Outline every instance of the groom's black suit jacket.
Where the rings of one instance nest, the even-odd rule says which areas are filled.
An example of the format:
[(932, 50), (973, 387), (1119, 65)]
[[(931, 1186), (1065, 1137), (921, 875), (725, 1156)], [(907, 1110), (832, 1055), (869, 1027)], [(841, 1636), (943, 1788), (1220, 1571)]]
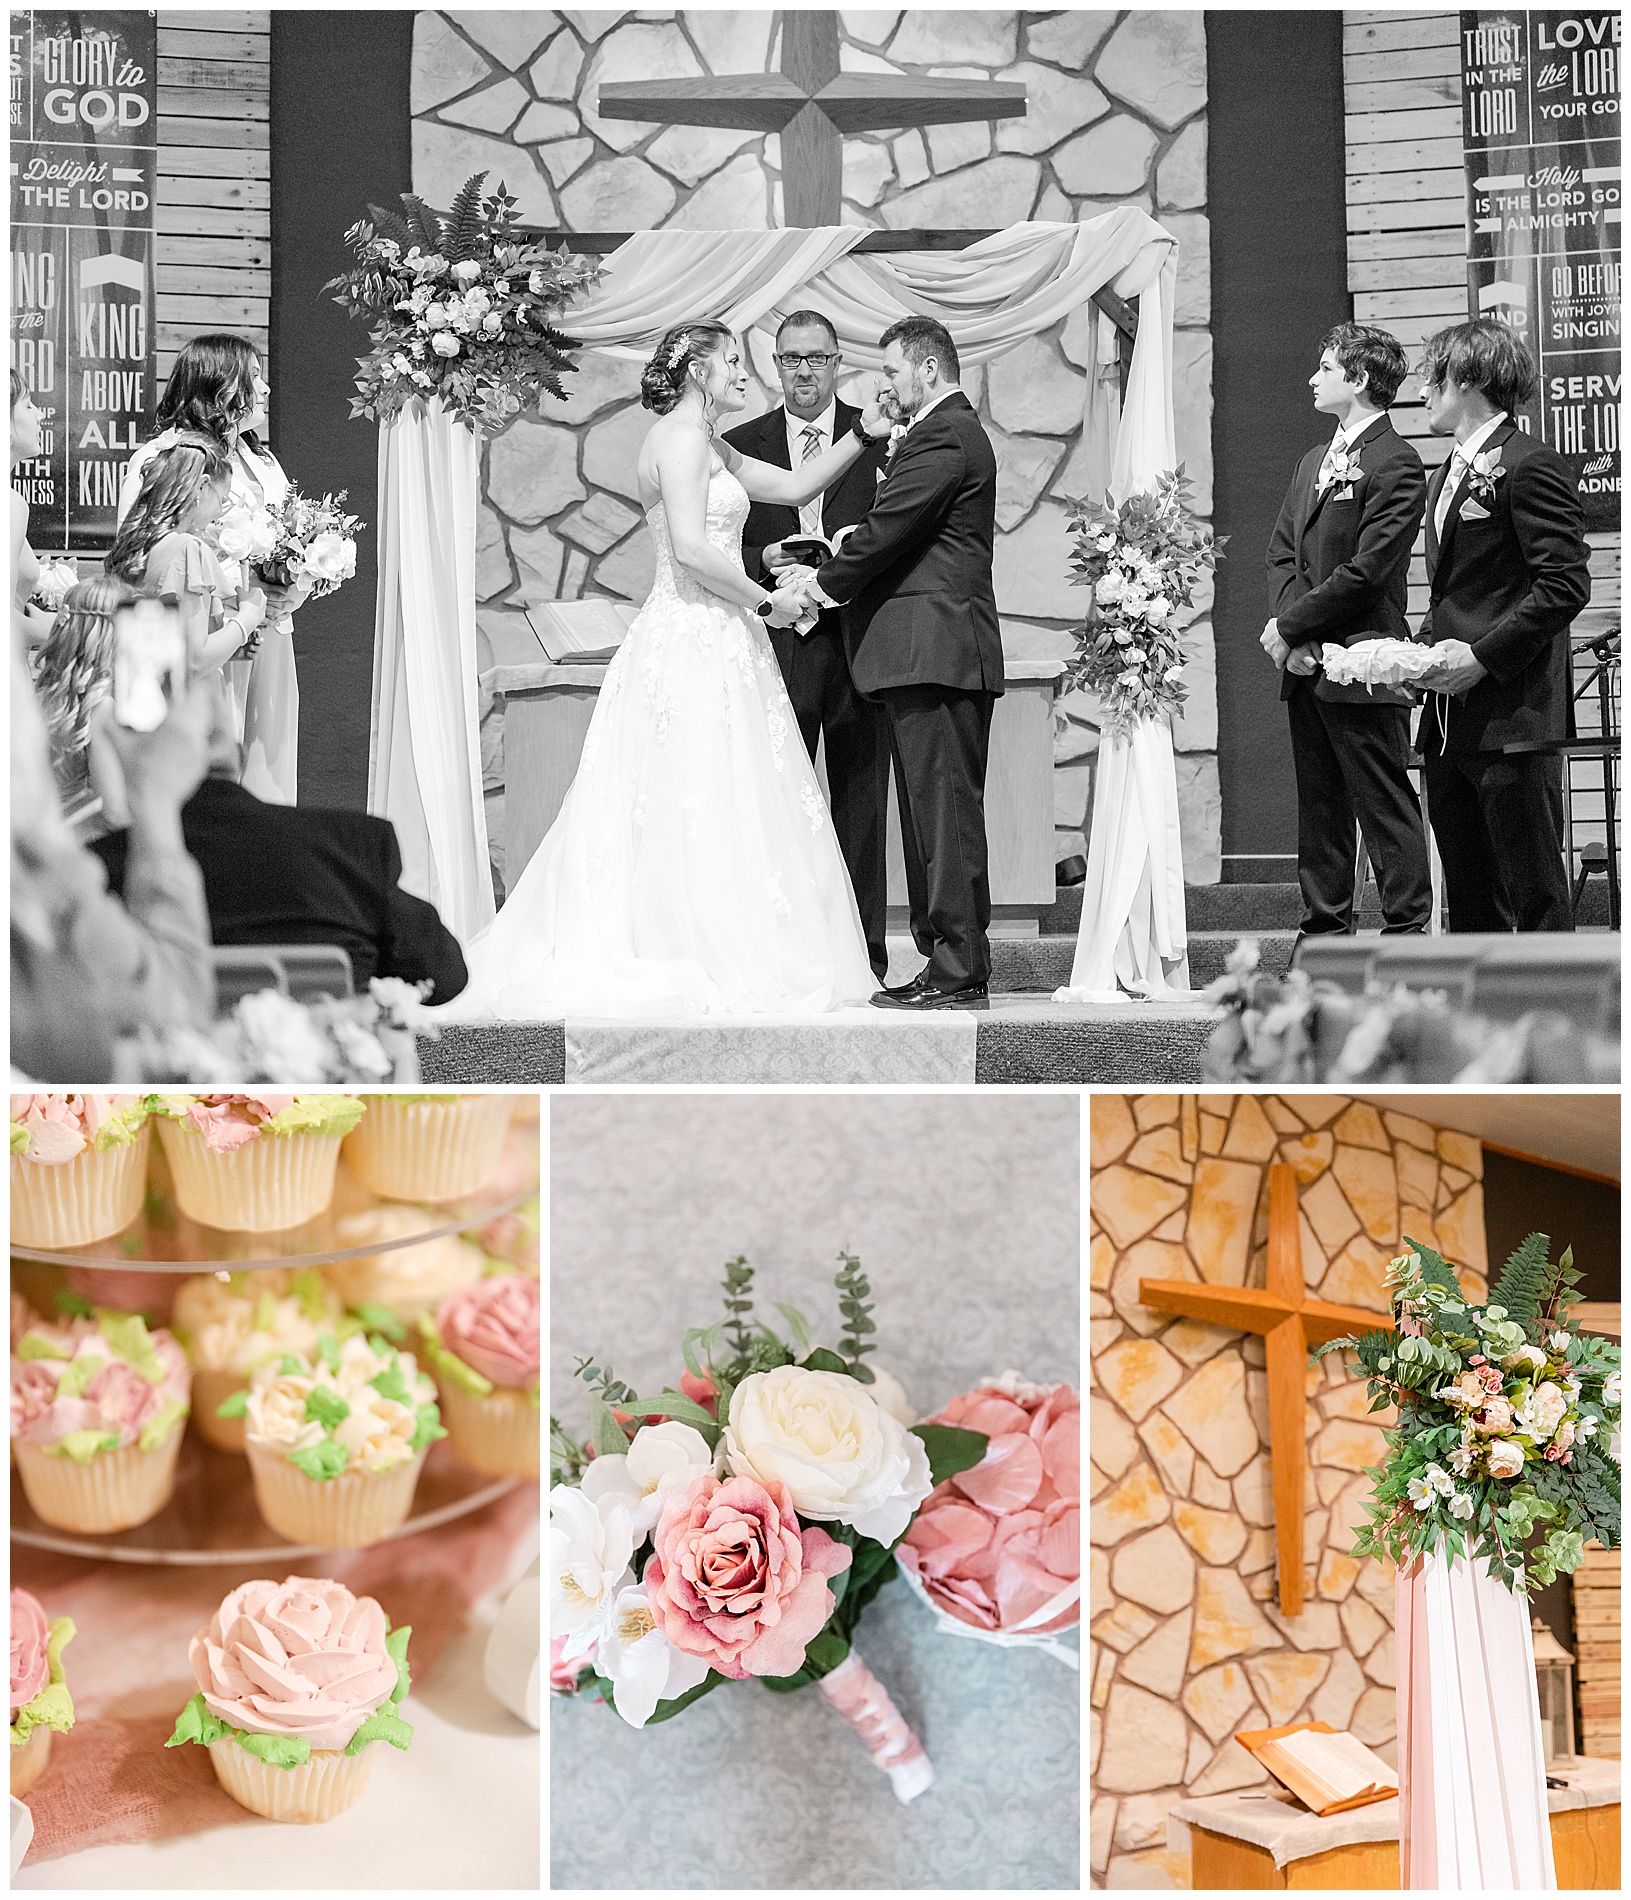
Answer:
[[(1344, 645), (1375, 637), (1410, 638), (1406, 612), (1409, 561), (1425, 508), (1426, 479), (1420, 457), (1384, 416), (1364, 430), (1352, 452), (1362, 472), (1352, 484), (1331, 483), (1321, 495), (1317, 480), (1329, 442), (1318, 443), (1302, 457), (1286, 495), (1266, 553), (1270, 592), (1281, 637), (1293, 647), (1314, 641)], [(1312, 677), (1317, 698), (1373, 704), (1410, 704), (1410, 694), (1398, 690), (1331, 683), (1321, 673)], [(1283, 671), (1280, 697), (1289, 699), (1300, 677)]]
[(989, 440), (966, 396), (959, 389), (942, 400), (901, 438), (867, 517), (816, 575), (825, 595), (843, 604), (845, 636), (856, 686), (868, 696), (903, 686), (933, 685), (999, 696), (1004, 687), (1004, 665), (992, 576), (996, 496), (996, 460)]

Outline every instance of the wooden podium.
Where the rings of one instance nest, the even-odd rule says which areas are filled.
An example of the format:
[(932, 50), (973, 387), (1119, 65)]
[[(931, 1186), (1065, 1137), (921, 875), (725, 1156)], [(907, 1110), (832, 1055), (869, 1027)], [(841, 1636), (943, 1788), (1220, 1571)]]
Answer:
[[(1055, 898), (1053, 786), (1053, 699), (1061, 662), (1014, 658), (1007, 665), (1005, 694), (997, 701), (992, 726), (986, 802), (994, 934), (1036, 935), (1039, 915)], [(602, 663), (554, 664), (541, 657), (537, 663), (499, 665), (483, 675), (482, 683), (505, 700), (505, 878), (511, 889), (558, 813), (575, 774), (587, 729), (608, 667)], [(889, 818), (889, 898), (892, 925), (904, 919), (907, 900), (898, 811), (892, 785)]]

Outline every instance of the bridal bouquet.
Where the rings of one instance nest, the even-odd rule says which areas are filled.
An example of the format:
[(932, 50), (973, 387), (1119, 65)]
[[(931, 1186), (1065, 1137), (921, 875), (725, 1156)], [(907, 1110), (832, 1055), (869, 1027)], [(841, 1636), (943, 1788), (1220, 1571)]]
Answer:
[(1222, 542), (1186, 506), (1191, 486), (1182, 468), (1158, 477), (1154, 493), (1135, 493), (1116, 506), (1070, 500), (1073, 584), (1093, 589), (1084, 626), (1075, 634), (1078, 650), (1067, 671), (1072, 684), (1090, 688), (1101, 700), (1106, 728), (1127, 733), (1138, 721), (1175, 712), (1184, 702), (1183, 655), (1178, 625), (1181, 609), (1192, 605), (1194, 584), (1221, 559)]
[(60, 611), (67, 592), (78, 583), (79, 576), (75, 562), (67, 557), (43, 562), (36, 578), (31, 596), (31, 601), (55, 616)]
[(481, 432), (500, 430), (523, 408), (537, 408), (545, 392), (564, 400), (561, 372), (576, 368), (565, 353), (580, 346), (553, 327), (553, 320), (573, 298), (598, 280), (599, 262), (536, 242), (518, 229), (517, 201), (500, 182), (492, 195), (482, 198), (485, 171), (468, 179), (444, 218), (411, 193), (402, 195), (403, 214), (375, 207), (344, 236), (358, 263), (323, 286), (349, 315), (371, 323), (371, 351), (360, 362), (351, 414), (388, 422), (410, 402), (438, 396), (448, 411)]
[(935, 1486), (982, 1463), (990, 1444), (985, 1433), (943, 1423), (911, 1426), (904, 1394), (889, 1375), (864, 1363), (872, 1347), (868, 1281), (853, 1256), (842, 1255), (836, 1283), (847, 1328), (836, 1349), (813, 1345), (804, 1315), (777, 1303), (792, 1343), (763, 1322), (752, 1323), (752, 1269), (739, 1259), (726, 1266), (724, 1319), (683, 1335), (680, 1387), (639, 1398), (602, 1366), (580, 1361), (578, 1373), (590, 1386), (590, 1440), (580, 1446), (551, 1418), (550, 1555), (552, 1686), (562, 1693), (599, 1697), (635, 1728), (666, 1720), (723, 1684), (756, 1679), (780, 1694), (814, 1684), (851, 1722), (903, 1801), (933, 1780), (921, 1745), (860, 1658), (853, 1641), (862, 1612), (896, 1569), (895, 1550)]
[(1620, 1543), (1620, 1477), (1610, 1443), (1620, 1421), (1620, 1350), (1615, 1342), (1570, 1330), (1566, 1312), (1580, 1297), (1570, 1249), (1552, 1264), (1547, 1236), (1536, 1233), (1513, 1253), (1483, 1306), (1467, 1301), (1450, 1266), (1432, 1249), (1412, 1241), (1388, 1269), (1398, 1332), (1375, 1331), (1323, 1345), (1316, 1355), (1351, 1349), (1368, 1377), (1372, 1411), (1398, 1407), (1398, 1426), (1385, 1434), (1391, 1452), (1367, 1505), (1370, 1518), (1351, 1554), (1387, 1558), (1402, 1567), (1431, 1550), (1487, 1559), (1491, 1576), (1525, 1593), (1577, 1568), (1591, 1537), (1612, 1548)]

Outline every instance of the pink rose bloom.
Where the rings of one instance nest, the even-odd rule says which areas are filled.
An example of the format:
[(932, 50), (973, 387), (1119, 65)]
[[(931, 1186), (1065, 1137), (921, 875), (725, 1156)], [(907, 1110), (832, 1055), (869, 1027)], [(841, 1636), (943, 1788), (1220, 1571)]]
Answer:
[(135, 1094), (97, 1093), (39, 1094), (11, 1096), (10, 1116), (27, 1130), (29, 1144), (24, 1158), (37, 1163), (55, 1165), (70, 1161), (87, 1147), (110, 1117), (136, 1100)]
[(550, 1637), (550, 1665), (549, 1680), (551, 1691), (560, 1694), (570, 1694), (575, 1693), (578, 1677), (587, 1659), (581, 1658), (575, 1661), (565, 1661), (562, 1653), (570, 1638), (564, 1635)]
[(1513, 1422), (1512, 1404), (1503, 1397), (1495, 1397), (1487, 1401), (1478, 1417), (1478, 1429), (1491, 1434), (1505, 1434), (1511, 1430)]
[(695, 1376), (687, 1370), (681, 1373), (679, 1383), (681, 1393), (708, 1412), (711, 1416), (716, 1415), (717, 1391), (710, 1380)]
[(13, 1588), (10, 1594), (10, 1708), (12, 1716), (46, 1687), (49, 1679), (47, 1649), (49, 1634), (48, 1620), (43, 1608), (34, 1596), (25, 1590)]
[(208, 1094), (196, 1097), (187, 1105), (186, 1118), (212, 1150), (232, 1152), (259, 1134), (261, 1125), (294, 1104), (297, 1098), (292, 1094), (220, 1095)]
[(528, 1387), (539, 1375), (541, 1360), (541, 1282), (522, 1273), (491, 1276), (444, 1297), (436, 1313), (436, 1327), (443, 1347), (497, 1386)]
[(332, 1580), (289, 1577), (280, 1584), (267, 1580), (250, 1581), (228, 1594), (208, 1626), (192, 1639), (188, 1658), (209, 1712), (238, 1730), (307, 1740), (313, 1750), (344, 1750), (364, 1721), (388, 1701), (397, 1681), (396, 1665), (386, 1650), (387, 1620), (379, 1604)]
[(650, 1612), (671, 1643), (729, 1678), (790, 1676), (802, 1666), (806, 1647), (830, 1617), (835, 1602), (827, 1580), (850, 1566), (852, 1551), (817, 1528), (800, 1528), (788, 1489), (741, 1476), (722, 1482), (705, 1475), (669, 1498), (655, 1531), (653, 1552), (643, 1575)]

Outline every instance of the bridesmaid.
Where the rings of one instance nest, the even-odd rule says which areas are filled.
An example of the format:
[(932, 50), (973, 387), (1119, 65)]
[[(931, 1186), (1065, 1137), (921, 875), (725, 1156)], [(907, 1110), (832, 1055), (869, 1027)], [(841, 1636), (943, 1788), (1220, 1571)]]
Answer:
[[(28, 542), (29, 504), (14, 486), (11, 492), (10, 539), (10, 565), (14, 586), (12, 605), (13, 635), (25, 649), (42, 645), (53, 627), (53, 616), (30, 601), (40, 575), (40, 561)], [(41, 413), (16, 369), (10, 371), (10, 468), (14, 473), (20, 464), (38, 458), (42, 448)]]
[[(208, 334), (188, 340), (178, 355), (155, 414), (161, 433), (137, 451), (127, 468), (118, 508), (122, 522), (139, 490), (148, 460), (186, 431), (212, 435), (226, 451), (231, 465), (231, 501), (254, 507), (280, 504), (290, 484), (283, 468), (263, 440), (270, 391), (258, 351), (246, 339), (230, 334)], [(265, 587), (266, 618), (254, 656), (229, 663), (227, 677), (244, 754), (243, 787), (265, 802), (296, 804), (299, 692), (290, 617), (311, 589), (304, 579), (287, 589)]]

